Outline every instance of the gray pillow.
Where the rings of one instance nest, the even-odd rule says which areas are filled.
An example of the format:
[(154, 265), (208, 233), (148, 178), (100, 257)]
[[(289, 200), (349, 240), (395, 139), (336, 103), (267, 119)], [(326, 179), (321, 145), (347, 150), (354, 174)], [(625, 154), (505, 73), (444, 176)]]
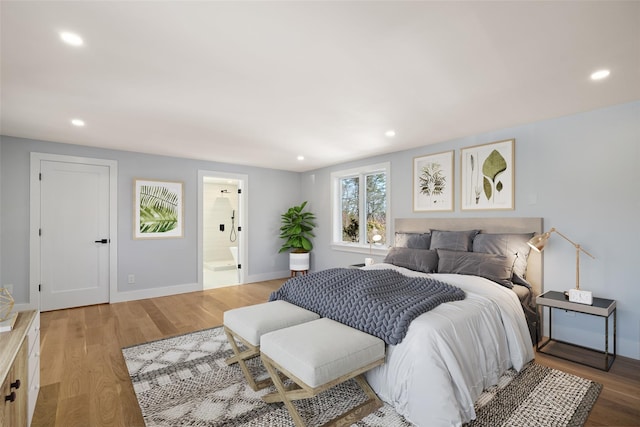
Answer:
[(430, 249), (444, 249), (458, 251), (471, 251), (474, 238), (479, 232), (479, 230), (455, 231), (451, 231), (431, 230), (431, 240)]
[(395, 232), (395, 241), (394, 246), (401, 248), (426, 249), (430, 249), (431, 237), (431, 233), (411, 233)]
[(437, 271), (438, 267), (438, 255), (435, 250), (419, 249), (403, 248), (391, 247), (384, 261), (386, 263), (387, 263), (417, 271), (428, 273), (433, 273)]
[(439, 259), (438, 266), (438, 273), (449, 273), (475, 275), (486, 278), (506, 287), (512, 288), (513, 284), (511, 280), (512, 276), (512, 267), (515, 256), (508, 257), (494, 254), (444, 250), (439, 248), (437, 251)]
[(526, 243), (533, 237), (534, 233), (514, 234), (495, 234), (481, 233), (474, 237), (473, 246), (473, 252), (478, 252), (502, 255), (507, 257), (516, 255), (516, 258), (513, 270), (513, 274), (519, 276), (519, 279), (524, 279), (526, 276), (527, 261), (531, 247)]

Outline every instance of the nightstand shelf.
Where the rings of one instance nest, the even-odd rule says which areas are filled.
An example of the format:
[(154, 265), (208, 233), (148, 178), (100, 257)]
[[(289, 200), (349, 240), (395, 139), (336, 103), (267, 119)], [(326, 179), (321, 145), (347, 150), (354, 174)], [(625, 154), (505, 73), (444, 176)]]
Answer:
[[(578, 363), (608, 371), (616, 358), (616, 325), (617, 317), (615, 300), (606, 299), (594, 297), (591, 305), (582, 304), (569, 301), (563, 292), (549, 291), (537, 297), (536, 302), (544, 319), (544, 307), (549, 307), (549, 338), (542, 343), (540, 339), (536, 339), (536, 350), (541, 353), (548, 354)], [(553, 339), (553, 321), (552, 314), (554, 308), (558, 309), (603, 317), (605, 321), (604, 339), (605, 343), (604, 351), (598, 350), (559, 340)], [(613, 315), (613, 353), (609, 353), (609, 319)], [(604, 363), (589, 363), (594, 354), (604, 356)], [(582, 349), (583, 355), (573, 355), (566, 349), (571, 347)], [(550, 343), (555, 344), (548, 347), (548, 351), (541, 351)], [(552, 351), (557, 348), (562, 351)]]

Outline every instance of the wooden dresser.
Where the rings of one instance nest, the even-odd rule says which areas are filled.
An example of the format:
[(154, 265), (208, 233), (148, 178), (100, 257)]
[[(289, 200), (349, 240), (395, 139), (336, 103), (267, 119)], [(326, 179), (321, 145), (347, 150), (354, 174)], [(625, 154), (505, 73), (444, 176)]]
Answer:
[(15, 427), (30, 426), (39, 390), (40, 372), (39, 358), (40, 354), (40, 316), (38, 311), (25, 311), (20, 312), (12, 331), (0, 333), (0, 381), (2, 385), (0, 389), (0, 401), (2, 405), (0, 409), (0, 427)]

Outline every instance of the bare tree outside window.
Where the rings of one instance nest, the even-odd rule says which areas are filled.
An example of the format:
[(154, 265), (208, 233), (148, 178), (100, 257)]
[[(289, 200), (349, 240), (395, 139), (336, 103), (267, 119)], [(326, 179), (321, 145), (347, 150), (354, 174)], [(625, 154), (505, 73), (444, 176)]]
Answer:
[(366, 176), (366, 202), (367, 224), (367, 243), (371, 243), (373, 235), (377, 234), (382, 236), (381, 244), (386, 243), (386, 214), (387, 210), (386, 185), (386, 173), (377, 173)]
[(342, 236), (342, 240), (346, 242), (359, 242), (359, 180), (356, 176), (351, 178), (345, 178), (340, 180), (341, 188)]

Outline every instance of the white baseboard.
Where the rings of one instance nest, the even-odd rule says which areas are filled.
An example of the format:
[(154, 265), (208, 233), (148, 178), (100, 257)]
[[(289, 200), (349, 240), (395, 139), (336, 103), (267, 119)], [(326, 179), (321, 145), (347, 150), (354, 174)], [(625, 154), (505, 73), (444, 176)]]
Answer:
[[(114, 295), (113, 294), (110, 302), (113, 303), (160, 297), (192, 292), (204, 290), (198, 283), (193, 283), (191, 284), (187, 284), (156, 288), (144, 289), (132, 291), (119, 292)], [(289, 270), (286, 271), (274, 272), (264, 274), (247, 276), (245, 282), (246, 283), (251, 283), (283, 278), (288, 278), (290, 274)]]
[(153, 288), (130, 291), (118, 292), (114, 295), (112, 295), (110, 303), (114, 303), (130, 301), (167, 296), (198, 291), (203, 290), (198, 283), (192, 283), (190, 284), (186, 284), (157, 288)]
[[(203, 289), (198, 283), (185, 284), (156, 288), (142, 289), (130, 291), (120, 291), (110, 296), (110, 303), (114, 303), (130, 301), (167, 296), (198, 291)], [(287, 278), (291, 275), (289, 270), (281, 271), (255, 275), (250, 275), (245, 278), (245, 283), (251, 283), (264, 281), (283, 278)], [(39, 309), (30, 303), (22, 303), (14, 305), (14, 311), (21, 311)]]
[(286, 278), (290, 277), (290, 270), (286, 270), (284, 271), (274, 272), (262, 274), (254, 275), (247, 276), (245, 279), (245, 283), (252, 283), (264, 281), (277, 279)]
[(14, 304), (12, 311), (18, 312), (22, 311), (33, 310), (39, 310), (36, 306), (29, 303), (22, 303), (20, 304)]

